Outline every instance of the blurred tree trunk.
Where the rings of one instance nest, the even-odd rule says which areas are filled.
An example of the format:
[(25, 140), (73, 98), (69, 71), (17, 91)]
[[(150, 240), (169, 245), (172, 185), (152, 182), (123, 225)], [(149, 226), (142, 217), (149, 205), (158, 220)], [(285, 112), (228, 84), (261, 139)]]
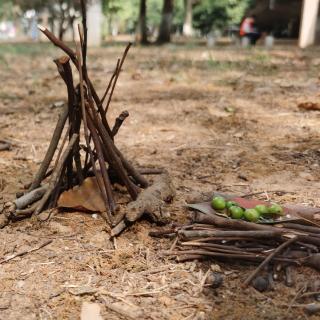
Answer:
[(186, 36), (192, 36), (193, 32), (192, 24), (193, 18), (192, 14), (193, 4), (194, 1), (192, 0), (184, 0), (184, 6), (185, 14), (183, 28), (183, 35)]
[(146, 6), (146, 0), (140, 0), (139, 20), (138, 22), (137, 35), (138, 41), (142, 44), (146, 44), (148, 43), (147, 26)]
[(174, 0), (164, 0), (163, 5), (162, 13), (162, 17), (159, 30), (159, 35), (156, 43), (161, 43), (159, 44), (170, 42), (171, 38), (171, 32), (173, 13), (173, 4)]
[(58, 36), (60, 40), (63, 40), (64, 35), (67, 29), (66, 24), (66, 10), (65, 5), (63, 1), (64, 0), (60, 0), (59, 3), (59, 11), (60, 13), (59, 20), (58, 24), (59, 23), (58, 27), (59, 29)]

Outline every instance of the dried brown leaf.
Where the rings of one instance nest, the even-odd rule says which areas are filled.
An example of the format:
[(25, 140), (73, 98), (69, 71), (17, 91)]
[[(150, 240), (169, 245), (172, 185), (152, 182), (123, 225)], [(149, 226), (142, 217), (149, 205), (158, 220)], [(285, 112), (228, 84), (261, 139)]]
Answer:
[(100, 212), (104, 212), (105, 208), (103, 200), (95, 177), (90, 177), (84, 180), (82, 186), (77, 186), (70, 190), (63, 192), (60, 197), (58, 201), (58, 207), (65, 208), (69, 208), (87, 211)]

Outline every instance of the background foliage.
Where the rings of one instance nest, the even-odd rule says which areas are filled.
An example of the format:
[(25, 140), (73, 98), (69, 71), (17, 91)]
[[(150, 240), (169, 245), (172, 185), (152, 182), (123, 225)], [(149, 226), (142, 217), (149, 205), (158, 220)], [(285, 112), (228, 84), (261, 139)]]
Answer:
[[(222, 29), (226, 27), (240, 22), (246, 10), (253, 0), (195, 0), (193, 8), (193, 27), (204, 35), (214, 28)], [(105, 23), (105, 33), (111, 33), (111, 26), (115, 24), (120, 32), (134, 32), (138, 21), (140, 0), (103, 0), (103, 11), (105, 15), (107, 23)], [(62, 2), (72, 3), (76, 9), (80, 0), (0, 0), (0, 20), (12, 19), (14, 15), (22, 14), (25, 10), (33, 8), (39, 11), (46, 8), (53, 12), (52, 7)], [(147, 13), (148, 29), (151, 31), (158, 27), (161, 20), (161, 15), (163, 0), (147, 0)], [(181, 32), (185, 14), (184, 9), (184, 0), (174, 0), (173, 27), (173, 31), (180, 30)]]

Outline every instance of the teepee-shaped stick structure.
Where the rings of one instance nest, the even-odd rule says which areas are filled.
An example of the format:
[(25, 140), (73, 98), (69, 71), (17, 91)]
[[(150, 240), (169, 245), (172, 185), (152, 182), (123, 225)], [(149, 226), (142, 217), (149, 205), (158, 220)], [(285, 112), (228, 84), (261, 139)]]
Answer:
[[(81, 0), (82, 12), (82, 27), (79, 26), (80, 43), (76, 45), (75, 51), (56, 37), (45, 27), (39, 26), (40, 31), (56, 46), (63, 50), (66, 55), (54, 61), (57, 66), (58, 71), (66, 86), (68, 97), (68, 103), (63, 110), (56, 125), (52, 138), (44, 158), (27, 192), (6, 207), (7, 215), (2, 215), (2, 219), (12, 220), (40, 214), (43, 210), (55, 207), (59, 197), (62, 192), (82, 183), (89, 176), (95, 176), (105, 208), (104, 216), (110, 225), (115, 225), (117, 205), (114, 199), (112, 182), (116, 181), (124, 186), (133, 200), (135, 201), (141, 189), (148, 187), (148, 182), (141, 174), (126, 158), (117, 147), (114, 142), (114, 138), (123, 122), (129, 114), (125, 111), (121, 113), (112, 127), (108, 122), (107, 114), (118, 79), (124, 62), (130, 47), (129, 43), (121, 59), (118, 59), (116, 67), (103, 96), (99, 97), (88, 75), (87, 68), (87, 25), (85, 0)], [(79, 83), (75, 85), (72, 63), (79, 74)], [(85, 144), (80, 144), (81, 134), (84, 134)], [(55, 163), (52, 161), (56, 153)], [(1, 220), (0, 224), (5, 224)]]

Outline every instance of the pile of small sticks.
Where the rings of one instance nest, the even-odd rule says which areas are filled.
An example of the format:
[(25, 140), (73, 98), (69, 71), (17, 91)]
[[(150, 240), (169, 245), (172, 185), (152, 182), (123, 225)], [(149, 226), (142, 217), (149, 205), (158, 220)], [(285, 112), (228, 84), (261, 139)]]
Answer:
[[(116, 182), (124, 186), (133, 200), (137, 199), (140, 189), (148, 187), (148, 182), (142, 175), (125, 157), (115, 145), (114, 139), (123, 122), (129, 115), (127, 111), (122, 112), (111, 128), (108, 122), (107, 114), (119, 76), (130, 46), (127, 46), (121, 59), (118, 59), (115, 70), (102, 97), (99, 97), (88, 75), (87, 66), (87, 29), (86, 6), (85, 0), (82, 0), (82, 27), (78, 25), (80, 40), (75, 51), (57, 38), (45, 27), (39, 26), (40, 31), (56, 46), (60, 48), (66, 55), (54, 61), (57, 66), (58, 71), (66, 86), (68, 97), (68, 103), (63, 110), (57, 123), (49, 146), (40, 167), (27, 191), (19, 195), (15, 201), (5, 204), (1, 211), (5, 213), (1, 217), (0, 225), (4, 226), (9, 221), (40, 214), (44, 210), (56, 207), (60, 194), (64, 191), (81, 184), (88, 176), (95, 176), (105, 207), (104, 217), (110, 225), (115, 225), (120, 222), (117, 213), (117, 205), (114, 199), (112, 184)], [(73, 70), (77, 71), (79, 78), (79, 83), (75, 85)], [(85, 143), (81, 144), (81, 132), (84, 132)], [(56, 153), (55, 162), (53, 159)]]
[(244, 286), (248, 286), (257, 276), (267, 268), (276, 264), (282, 266), (286, 271), (287, 282), (290, 283), (290, 271), (292, 266), (305, 265), (320, 271), (320, 227), (307, 225), (296, 223), (286, 223), (285, 226), (276, 226), (259, 224), (238, 220), (234, 220), (221, 217), (215, 214), (207, 214), (199, 212), (195, 212), (193, 218), (193, 223), (189, 225), (176, 227), (172, 229), (151, 232), (150, 235), (157, 237), (171, 237), (176, 239), (170, 250), (164, 254), (167, 255), (176, 256), (179, 262), (198, 259), (201, 260), (209, 258), (232, 262), (245, 262), (259, 264), (258, 268), (244, 281)]

